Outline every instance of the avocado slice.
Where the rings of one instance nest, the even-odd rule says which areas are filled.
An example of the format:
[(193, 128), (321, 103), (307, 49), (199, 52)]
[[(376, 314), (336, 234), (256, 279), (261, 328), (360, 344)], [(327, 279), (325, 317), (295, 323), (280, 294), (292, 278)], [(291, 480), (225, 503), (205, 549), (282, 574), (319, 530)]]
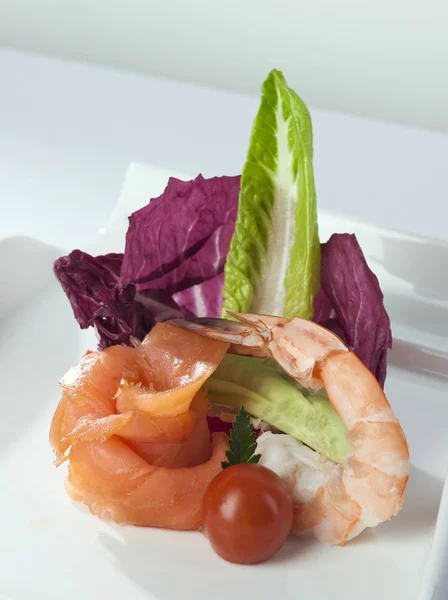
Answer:
[(239, 356), (227, 354), (206, 384), (209, 396), (209, 402), (213, 404), (223, 404), (238, 408), (243, 405), (249, 414), (294, 437), (318, 452), (336, 462), (341, 463), (351, 450), (346, 437), (347, 428), (324, 394), (313, 395), (305, 390), (284, 372), (273, 360)]

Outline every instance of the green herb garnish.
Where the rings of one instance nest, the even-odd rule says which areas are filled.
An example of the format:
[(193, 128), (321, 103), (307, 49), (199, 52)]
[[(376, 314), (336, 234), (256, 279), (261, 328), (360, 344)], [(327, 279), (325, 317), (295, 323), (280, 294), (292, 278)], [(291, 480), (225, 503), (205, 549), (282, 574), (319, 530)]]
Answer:
[(257, 446), (255, 439), (255, 433), (250, 421), (249, 415), (242, 405), (238, 411), (230, 433), (230, 438), (228, 444), (230, 449), (225, 453), (228, 460), (221, 463), (223, 469), (234, 465), (246, 463), (258, 464), (261, 454), (254, 454)]

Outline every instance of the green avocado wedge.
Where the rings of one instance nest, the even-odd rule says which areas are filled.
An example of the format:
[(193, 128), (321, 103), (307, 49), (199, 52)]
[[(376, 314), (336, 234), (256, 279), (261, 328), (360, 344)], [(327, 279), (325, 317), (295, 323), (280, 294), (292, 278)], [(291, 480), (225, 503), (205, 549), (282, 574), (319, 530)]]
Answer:
[(207, 383), (210, 404), (222, 404), (238, 408), (243, 405), (248, 413), (294, 437), (335, 462), (341, 463), (351, 450), (346, 437), (347, 428), (326, 397), (321, 395), (317, 396), (305, 395), (298, 384), (284, 374), (274, 361), (227, 354)]

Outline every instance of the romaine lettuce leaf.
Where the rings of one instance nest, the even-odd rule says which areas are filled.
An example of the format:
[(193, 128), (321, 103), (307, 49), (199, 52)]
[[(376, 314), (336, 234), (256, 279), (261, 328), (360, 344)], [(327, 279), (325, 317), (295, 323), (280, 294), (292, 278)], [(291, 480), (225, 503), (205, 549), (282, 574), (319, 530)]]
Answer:
[(288, 317), (297, 316), (312, 318), (314, 297), (320, 287), (320, 249), (317, 224), (316, 201), (312, 161), (313, 155), (311, 119), (307, 108), (297, 94), (289, 88), (281, 72), (273, 70), (263, 84), (260, 108), (254, 122), (246, 161), (242, 174), (236, 225), (225, 267), (223, 316), (227, 317), (227, 311), (273, 314)]
[(237, 407), (244, 406), (248, 413), (256, 417), (301, 441), (320, 453), (337, 462), (342, 462), (351, 449), (344, 434), (348, 430), (325, 396), (305, 396), (298, 385), (281, 372), (280, 368), (272, 361), (261, 359), (231, 355), (227, 355), (207, 382), (210, 403)]

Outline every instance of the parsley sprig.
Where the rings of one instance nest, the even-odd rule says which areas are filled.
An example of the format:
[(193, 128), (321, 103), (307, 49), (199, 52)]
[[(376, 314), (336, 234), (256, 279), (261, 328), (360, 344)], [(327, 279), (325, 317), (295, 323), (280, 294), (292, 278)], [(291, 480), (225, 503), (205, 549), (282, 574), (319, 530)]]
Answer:
[(260, 454), (255, 454), (256, 446), (255, 437), (255, 433), (250, 421), (249, 416), (242, 405), (237, 414), (232, 427), (228, 443), (229, 449), (226, 453), (227, 460), (221, 463), (222, 469), (235, 465), (245, 463), (258, 463), (261, 456)]

